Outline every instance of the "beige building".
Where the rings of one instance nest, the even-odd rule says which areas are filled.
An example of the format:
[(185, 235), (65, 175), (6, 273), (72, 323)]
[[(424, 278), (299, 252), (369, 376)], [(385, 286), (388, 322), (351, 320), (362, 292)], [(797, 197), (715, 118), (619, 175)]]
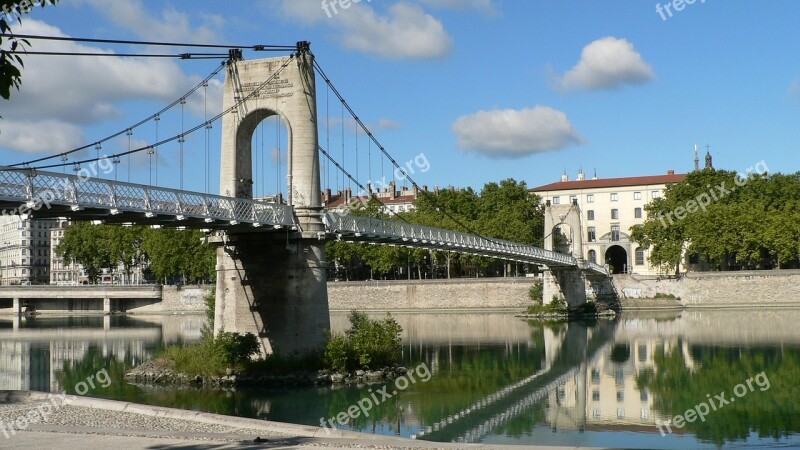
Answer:
[[(373, 192), (373, 196), (379, 200), (382, 204), (381, 211), (386, 214), (399, 213), (411, 211), (415, 209), (415, 202), (420, 194), (420, 191), (415, 187), (410, 188), (403, 186), (398, 190), (394, 182), (388, 182), (388, 187)], [(369, 202), (369, 197), (365, 195), (352, 195), (352, 191), (346, 187), (343, 192), (332, 194), (330, 190), (326, 190), (322, 196), (325, 208), (331, 211), (340, 212), (345, 212), (351, 208), (356, 208), (365, 205)], [(438, 195), (439, 190), (437, 186), (432, 193)], [(428, 192), (428, 187), (423, 185), (423, 191)]]
[(76, 285), (80, 283), (83, 273), (83, 269), (81, 265), (70, 261), (65, 262), (64, 258), (58, 256), (56, 250), (64, 236), (66, 229), (72, 222), (64, 218), (60, 218), (52, 229), (50, 246), (51, 250), (50, 269), (50, 284), (63, 285)]
[(56, 221), (48, 219), (42, 220), (30, 220), (27, 216), (11, 215), (1, 215), (0, 220), (0, 284), (4, 285), (35, 284), (45, 284), (49, 282), (50, 234), (51, 229), (56, 225)]
[(667, 185), (681, 181), (685, 178), (686, 174), (676, 174), (671, 170), (664, 175), (601, 179), (596, 177), (587, 180), (582, 171), (576, 180), (569, 180), (567, 175), (562, 175), (561, 181), (537, 187), (531, 190), (542, 197), (542, 201), (554, 204), (576, 204), (581, 213), (583, 239), (581, 253), (586, 260), (600, 264), (607, 264), (613, 273), (627, 273), (647, 275), (658, 275), (662, 273), (658, 267), (652, 267), (648, 262), (649, 251), (630, 240), (631, 227), (644, 222), (647, 216), (644, 206), (653, 199), (661, 197)]

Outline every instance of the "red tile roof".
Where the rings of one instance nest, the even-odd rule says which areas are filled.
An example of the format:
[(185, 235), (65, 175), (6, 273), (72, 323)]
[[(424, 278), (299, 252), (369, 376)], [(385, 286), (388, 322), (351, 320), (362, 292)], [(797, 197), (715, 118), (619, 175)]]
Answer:
[(560, 190), (588, 189), (597, 188), (604, 188), (645, 185), (667, 184), (681, 182), (686, 176), (686, 174), (669, 174), (663, 175), (615, 178), (584, 180), (580, 181), (576, 180), (563, 182), (557, 182), (533, 188), (531, 191), (538, 192), (544, 192)]
[[(407, 195), (403, 196), (396, 196), (394, 200), (387, 197), (377, 197), (378, 200), (385, 205), (402, 204), (408, 204), (413, 203), (417, 198), (413, 195)], [(344, 206), (344, 202), (345, 196), (333, 194), (331, 198), (330, 202), (325, 205), (326, 208), (335, 208), (340, 206)], [(368, 201), (366, 196), (354, 196), (350, 198), (351, 204), (356, 204), (360, 202), (366, 203)]]

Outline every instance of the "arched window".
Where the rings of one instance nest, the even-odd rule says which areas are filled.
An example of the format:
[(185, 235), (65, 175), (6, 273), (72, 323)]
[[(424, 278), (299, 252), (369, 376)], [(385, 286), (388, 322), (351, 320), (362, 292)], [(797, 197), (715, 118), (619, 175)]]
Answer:
[(588, 255), (588, 260), (592, 263), (596, 263), (596, 251), (594, 250), (589, 250)]
[(638, 265), (643, 265), (645, 264), (645, 260), (644, 249), (640, 247), (635, 250), (635, 264)]

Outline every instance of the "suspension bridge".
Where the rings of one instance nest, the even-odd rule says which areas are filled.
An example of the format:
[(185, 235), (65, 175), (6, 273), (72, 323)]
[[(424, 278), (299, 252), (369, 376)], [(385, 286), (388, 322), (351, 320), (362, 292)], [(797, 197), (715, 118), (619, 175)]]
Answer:
[[(0, 209), (34, 218), (64, 217), (110, 224), (134, 224), (207, 230), (209, 242), (217, 247), (216, 331), (252, 332), (261, 337), (264, 352), (299, 352), (322, 345), (328, 325), (326, 240), (339, 240), (457, 252), (549, 267), (545, 285), (545, 299), (561, 294), (573, 307), (586, 302), (587, 278), (608, 278), (606, 268), (583, 260), (579, 244), (572, 255), (552, 251), (552, 239), (546, 239), (545, 249), (464, 232), (428, 227), (399, 220), (388, 220), (325, 210), (322, 200), (321, 174), (331, 163), (372, 198), (372, 190), (354, 176), (319, 143), (316, 75), (320, 76), (355, 126), (405, 180), (419, 188), (405, 168), (395, 160), (353, 110), (316, 60), (307, 42), (299, 42), (289, 56), (244, 61), (236, 50), (205, 79), (180, 98), (136, 124), (88, 145), (10, 166), (0, 166)], [(287, 127), (286, 202), (257, 200), (254, 193), (258, 153), (253, 147), (253, 137), (260, 123), (274, 115)], [(204, 121), (188, 128), (183, 124), (187, 97), (208, 87), (209, 80), (225, 69), (222, 112), (210, 117), (205, 105)], [(150, 179), (147, 185), (103, 178), (86, 169), (109, 159), (114, 165), (138, 152), (149, 155)], [(184, 142), (191, 133), (202, 134), (205, 145), (205, 193), (184, 190)], [(173, 142), (179, 143), (179, 189), (158, 186), (158, 148)], [(210, 129), (221, 121), (219, 196), (209, 193)], [(172, 108), (181, 108), (180, 133), (159, 139), (158, 124), (164, 114)], [(152, 144), (135, 146), (131, 137), (135, 130), (149, 123), (155, 125), (156, 135)], [(126, 136), (128, 149), (104, 158), (99, 155), (103, 144)], [(561, 222), (573, 220), (577, 244), (582, 233), (577, 213), (570, 211), (561, 215)], [(97, 156), (69, 161), (94, 149)], [(66, 174), (67, 166), (72, 166), (75, 174)], [(155, 154), (155, 186), (152, 168)]]

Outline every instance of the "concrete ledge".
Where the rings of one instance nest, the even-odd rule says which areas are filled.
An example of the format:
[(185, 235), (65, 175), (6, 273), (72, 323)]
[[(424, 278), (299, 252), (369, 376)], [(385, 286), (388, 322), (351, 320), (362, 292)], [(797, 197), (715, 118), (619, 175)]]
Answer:
[[(378, 437), (389, 442), (404, 443), (414, 442), (413, 440), (390, 436), (379, 436), (356, 432), (340, 430), (329, 430), (329, 434), (322, 427), (316, 427), (215, 414), (171, 408), (153, 406), (135, 403), (78, 396), (67, 396), (66, 404), (75, 407), (82, 407), (117, 412), (133, 413), (152, 417), (177, 419), (244, 429), (253, 429), (299, 437), (326, 438), (364, 439), (370, 437)], [(0, 404), (23, 399), (35, 401), (45, 401), (49, 399), (46, 393), (26, 391), (0, 391)]]

